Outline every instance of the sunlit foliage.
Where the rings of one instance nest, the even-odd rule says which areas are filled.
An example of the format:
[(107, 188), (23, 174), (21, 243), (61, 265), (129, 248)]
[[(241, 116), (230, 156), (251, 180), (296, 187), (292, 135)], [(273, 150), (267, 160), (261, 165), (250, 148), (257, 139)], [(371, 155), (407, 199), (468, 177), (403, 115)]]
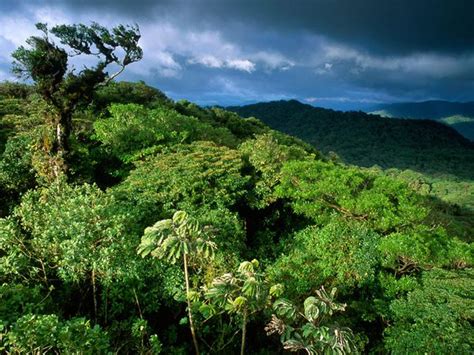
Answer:
[[(472, 354), (472, 268), (473, 262), (472, 181), (458, 160), (471, 155), (470, 147), (461, 144), (449, 151), (450, 141), (441, 140), (426, 160), (404, 148), (396, 149), (389, 142), (414, 134), (411, 125), (402, 123), (393, 131), (377, 120), (377, 145), (359, 134), (373, 128), (345, 129), (339, 136), (322, 124), (318, 132), (300, 127), (307, 135), (317, 136), (326, 154), (329, 140), (337, 141), (331, 154), (324, 155), (307, 143), (269, 128), (254, 117), (245, 119), (221, 108), (203, 108), (184, 100), (175, 102), (145, 83), (111, 82), (109, 86), (96, 86), (107, 80), (104, 64), (115, 62), (114, 50), (130, 44), (133, 56), (121, 64), (140, 59), (137, 28), (118, 27), (111, 32), (95, 24), (88, 26), (61, 26), (51, 30), (40, 24), (43, 35), (16, 53), (18, 69), (38, 69), (35, 86), (0, 83), (0, 353), (132, 353), (147, 354), (234, 353), (274, 354), (285, 350), (312, 353), (441, 353)], [(58, 73), (58, 77), (44, 77), (56, 65), (67, 65), (64, 49), (53, 41), (52, 32), (64, 44), (82, 53), (105, 40), (105, 60), (79, 74)], [(70, 127), (67, 177), (53, 172), (58, 166), (58, 138), (52, 130), (66, 105), (77, 103), (65, 116)], [(349, 160), (369, 167), (378, 153), (387, 156), (378, 167), (362, 168), (343, 164)], [(279, 122), (289, 113), (281, 108), (265, 112)], [(384, 170), (380, 167), (409, 167), (425, 172)], [(39, 63), (36, 55), (46, 48), (50, 62)], [(60, 101), (56, 107), (43, 96), (47, 92)], [(298, 122), (305, 123), (310, 113), (295, 113)], [(341, 117), (341, 123), (361, 116), (352, 112)], [(448, 169), (435, 177), (424, 174), (444, 167)], [(456, 159), (445, 159), (457, 151)]]

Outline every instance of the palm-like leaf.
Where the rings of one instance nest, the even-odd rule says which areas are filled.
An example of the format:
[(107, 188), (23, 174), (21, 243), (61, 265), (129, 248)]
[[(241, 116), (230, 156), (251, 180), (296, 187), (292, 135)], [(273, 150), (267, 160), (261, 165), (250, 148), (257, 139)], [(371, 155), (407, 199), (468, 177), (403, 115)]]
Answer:
[(271, 321), (269, 322), (265, 328), (265, 330), (267, 335), (271, 335), (275, 333), (282, 335), (284, 332), (286, 328), (285, 322), (277, 317), (277, 316), (273, 314), (272, 317)]
[[(192, 315), (191, 302), (197, 299), (198, 293), (191, 291), (190, 286), (188, 272), (188, 264), (190, 256), (203, 255), (207, 258), (213, 258), (216, 245), (211, 239), (209, 228), (201, 228), (197, 220), (190, 218), (186, 212), (182, 211), (176, 211), (171, 219), (168, 219), (159, 221), (152, 226), (145, 229), (142, 239), (137, 251), (143, 257), (150, 254), (155, 258), (164, 259), (173, 264), (182, 259), (185, 276), (186, 294), (186, 298), (188, 306), (188, 316), (191, 333), (196, 353), (199, 353), (199, 349)], [(220, 284), (216, 284), (210, 292), (217, 297), (223, 293), (222, 287), (225, 286), (225, 282)], [(203, 312), (210, 315), (215, 314), (215, 308), (210, 305), (201, 307)], [(243, 304), (240, 299), (236, 306)]]
[(236, 283), (237, 281), (233, 275), (228, 272), (220, 277), (213, 280), (212, 287), (208, 289), (205, 296), (218, 306), (223, 306), (235, 295), (236, 291)]
[(336, 288), (333, 288), (330, 293), (329, 295), (323, 286), (318, 290), (317, 289), (316, 293), (318, 297), (321, 302), (321, 304), (324, 303), (329, 310), (330, 315), (331, 314), (335, 311), (344, 311), (346, 306), (346, 304), (341, 304), (337, 303), (334, 301), (336, 292)]
[(297, 314), (297, 310), (295, 306), (289, 301), (285, 299), (280, 299), (276, 300), (273, 306), (274, 309), (277, 314), (278, 315), (286, 318), (292, 320), (296, 320)]
[(245, 261), (239, 265), (238, 272), (243, 274), (246, 273), (253, 273), (254, 271), (254, 265), (251, 263), (253, 262)]
[(309, 322), (315, 322), (318, 318), (320, 314), (320, 310), (318, 306), (319, 300), (314, 297), (308, 297), (304, 302), (304, 314), (306, 318)]
[(242, 288), (242, 293), (247, 296), (254, 297), (256, 297), (258, 293), (258, 283), (255, 277), (250, 277), (244, 281)]
[(338, 328), (327, 324), (327, 318), (337, 311), (341, 311), (345, 310), (346, 305), (337, 303), (335, 299), (336, 288), (329, 293), (322, 287), (316, 292), (316, 296), (308, 297), (304, 302), (301, 313), (292, 303), (285, 299), (279, 299), (275, 301), (273, 307), (276, 313), (281, 319), (274, 314), (271, 321), (265, 329), (268, 335), (275, 333), (281, 334), (281, 340), (285, 349), (291, 351), (298, 351), (303, 350), (310, 354), (345, 354), (357, 352), (353, 340), (353, 332), (348, 328)]
[(248, 303), (248, 299), (246, 297), (240, 296), (239, 295), (232, 303), (232, 305), (235, 310), (235, 311), (239, 311), (243, 309), (247, 304)]
[(275, 284), (270, 287), (269, 294), (270, 296), (277, 297), (281, 296), (284, 290), (284, 286), (281, 284)]
[(137, 249), (137, 253), (141, 256), (144, 257), (148, 255), (154, 250), (156, 249), (156, 242), (155, 238), (151, 235), (149, 235), (145, 234), (142, 238), (140, 244)]
[(188, 218), (188, 214), (184, 211), (178, 211), (176, 212), (175, 212), (172, 218), (173, 225), (174, 224), (178, 226), (184, 224)]
[[(268, 299), (270, 291), (269, 286), (263, 274), (258, 272), (259, 262), (255, 259), (251, 261), (245, 261), (240, 264), (235, 274), (226, 273), (219, 277), (214, 279), (210, 287), (205, 294), (208, 302), (220, 308), (229, 314), (233, 314), (237, 313), (241, 317), (234, 317), (241, 321), (242, 332), (241, 351), (243, 355), (245, 350), (246, 325), (250, 317), (265, 306)], [(205, 306), (202, 313), (211, 314)], [(273, 289), (276, 294), (282, 287)]]
[(307, 354), (313, 355), (317, 355), (318, 351), (313, 345), (305, 343), (304, 341), (295, 339), (291, 339), (289, 340), (288, 340), (283, 343), (284, 349), (288, 350), (292, 352), (296, 352), (301, 350), (305, 350)]
[(204, 233), (197, 221), (189, 217), (187, 213), (183, 211), (178, 211), (174, 214), (172, 219), (167, 219), (156, 222), (153, 226), (146, 228), (137, 252), (143, 257), (150, 254), (154, 257), (166, 260), (171, 263), (175, 263), (185, 255), (202, 255), (208, 259), (214, 258), (214, 251), (217, 247), (215, 243), (210, 240), (210, 235)]

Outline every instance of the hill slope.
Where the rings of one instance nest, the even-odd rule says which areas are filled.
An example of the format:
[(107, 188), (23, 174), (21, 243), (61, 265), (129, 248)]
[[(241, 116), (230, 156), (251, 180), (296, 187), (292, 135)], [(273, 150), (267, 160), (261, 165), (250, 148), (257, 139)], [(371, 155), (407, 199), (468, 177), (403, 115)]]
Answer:
[[(59, 178), (48, 173), (56, 166), (50, 155), (44, 133), (53, 130), (50, 112), (36, 94), (19, 96), (14, 84), (0, 100), (0, 217), (0, 336), (5, 353), (92, 353), (192, 354), (191, 315), (195, 315), (199, 345), (207, 345), (205, 353), (235, 353), (274, 354), (283, 353), (277, 335), (266, 336), (269, 329), (284, 330), (294, 345), (303, 338), (313, 349), (343, 352), (332, 344), (344, 344), (345, 353), (472, 353), (472, 304), (474, 284), (472, 249), (473, 213), (456, 204), (472, 190), (472, 184), (458, 185), (456, 191), (442, 181), (395, 170), (365, 169), (332, 161), (305, 142), (273, 130), (256, 119), (243, 119), (235, 113), (216, 108), (202, 108), (188, 101), (175, 102), (146, 84), (119, 82), (99, 89), (91, 106), (74, 111), (70, 176)], [(352, 131), (334, 130), (337, 140), (362, 145), (381, 136), (392, 144), (394, 139), (410, 137), (412, 144), (437, 145), (466, 151), (466, 141), (454, 131), (434, 122), (420, 126), (430, 134), (422, 139), (413, 138), (424, 131), (392, 125), (411, 121), (383, 119), (357, 113), (347, 114), (310, 108), (295, 101), (257, 106), (288, 128), (288, 116), (301, 132), (317, 127), (311, 119), (327, 120), (324, 138), (332, 125), (350, 122)], [(320, 345), (323, 332), (328, 345)]]
[(463, 135), (474, 142), (474, 102), (453, 102), (438, 100), (431, 100), (431, 101), (388, 104), (377, 105), (371, 109), (371, 113), (378, 114), (388, 117), (394, 117), (418, 119), (429, 119), (439, 121), (451, 126)]
[(436, 174), (449, 174), (468, 179), (474, 178), (474, 144), (446, 125), (430, 120), (399, 120), (358, 112), (343, 112), (319, 108), (303, 104), (295, 100), (279, 101), (227, 108), (244, 117), (254, 116), (273, 128), (298, 137), (312, 144), (325, 153), (332, 151), (338, 154), (345, 162), (366, 167), (377, 165), (386, 168), (410, 169), (425, 173)]

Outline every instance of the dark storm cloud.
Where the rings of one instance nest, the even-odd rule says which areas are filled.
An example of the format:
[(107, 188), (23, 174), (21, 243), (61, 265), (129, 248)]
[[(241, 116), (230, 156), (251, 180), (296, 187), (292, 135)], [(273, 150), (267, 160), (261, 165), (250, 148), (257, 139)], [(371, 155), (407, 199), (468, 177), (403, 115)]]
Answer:
[(234, 23), (241, 23), (278, 32), (288, 30), (305, 31), (326, 36), (342, 42), (352, 43), (362, 48), (368, 48), (386, 53), (403, 53), (428, 50), (435, 51), (460, 52), (472, 49), (474, 45), (474, 1), (470, 0), (295, 0), (244, 0), (236, 1), (214, 0), (163, 0), (159, 1), (147, 0), (138, 1), (134, 0), (104, 0), (64, 1), (54, 0), (41, 2), (61, 6), (76, 11), (102, 11), (106, 13), (114, 13), (148, 19), (160, 16), (183, 18), (189, 15), (194, 23), (208, 23), (217, 25), (225, 31), (225, 26)]
[[(275, 28), (289, 28), (303, 30), (324, 35), (339, 41), (353, 43), (359, 46), (392, 53), (429, 50), (440, 51), (463, 51), (474, 46), (474, 0), (359, 0), (282, 1), (249, 1), (249, 6), (240, 6), (235, 10), (227, 6), (227, 13), (242, 18), (250, 18), (256, 23)], [(214, 1), (214, 9), (220, 9), (223, 16), (226, 12), (225, 2)]]
[[(252, 0), (229, 1), (223, 0), (75, 0), (34, 0), (18, 1), (0, 0), (0, 51), (10, 51), (26, 38), (34, 21), (59, 22), (84, 22), (97, 21), (108, 26), (118, 23), (139, 23), (143, 36), (141, 42), (145, 52), (144, 60), (130, 67), (122, 78), (129, 80), (141, 79), (160, 88), (175, 98), (187, 98), (205, 104), (237, 104), (243, 102), (295, 97), (316, 104), (358, 108), (366, 104), (383, 101), (404, 101), (436, 98), (452, 100), (474, 100), (474, 0)], [(10, 60), (5, 53), (0, 53), (0, 79), (8, 77), (5, 67)]]

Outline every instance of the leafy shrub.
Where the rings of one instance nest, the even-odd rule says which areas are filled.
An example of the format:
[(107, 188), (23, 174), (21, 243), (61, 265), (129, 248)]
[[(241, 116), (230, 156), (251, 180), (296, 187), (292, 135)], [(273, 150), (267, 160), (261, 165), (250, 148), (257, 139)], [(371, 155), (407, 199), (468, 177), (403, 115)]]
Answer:
[[(89, 277), (93, 271), (98, 278), (110, 280), (128, 276), (134, 270), (129, 262), (125, 263), (127, 255), (134, 255), (133, 249), (138, 243), (138, 237), (135, 239), (125, 233), (127, 227), (126, 214), (115, 207), (113, 198), (92, 185), (85, 185), (74, 187), (61, 182), (44, 189), (31, 191), (24, 195), (21, 203), (15, 210), (12, 218), (0, 221), (3, 233), (0, 233), (0, 247), (4, 253), (0, 260), (0, 264), (6, 275), (12, 274), (15, 270), (9, 270), (10, 261), (9, 256), (16, 253), (29, 259), (30, 264), (25, 263), (23, 272), (27, 275), (34, 271), (44, 273), (54, 269), (62, 279), (76, 281)], [(17, 276), (21, 271), (16, 270)]]
[(332, 221), (323, 227), (310, 226), (296, 233), (293, 239), (286, 244), (287, 255), (281, 256), (270, 271), (271, 276), (275, 281), (286, 285), (288, 295), (293, 298), (299, 295), (306, 295), (323, 284), (329, 287), (335, 286), (346, 292), (357, 286), (369, 285), (373, 280), (379, 262), (378, 251), (379, 236), (359, 223), (355, 222), (348, 223), (335, 216)]
[(474, 319), (474, 275), (472, 269), (457, 271), (447, 271), (436, 269), (424, 273), (422, 279), (422, 286), (409, 293), (407, 297), (393, 302), (391, 308), (393, 324), (388, 327), (385, 333), (385, 339), (386, 349), (394, 354), (421, 353), (446, 354), (471, 354), (474, 348), (474, 338), (472, 330), (472, 323)]
[(23, 192), (30, 188), (34, 187), (35, 183), (35, 173), (32, 164), (32, 139), (25, 135), (11, 137), (7, 142), (4, 150), (0, 157), (0, 188), (7, 190), (19, 192)]
[(51, 352), (56, 352), (74, 354), (107, 354), (110, 350), (107, 334), (97, 325), (92, 327), (89, 321), (84, 318), (73, 318), (66, 321), (62, 321), (55, 315), (42, 315), (26, 314), (20, 318), (10, 327), (3, 329), (3, 334), (0, 335), (4, 337), (3, 345), (0, 345), (0, 349), (12, 353), (20, 353), (41, 354)]
[(225, 145), (236, 146), (236, 140), (229, 131), (223, 128), (215, 128), (207, 124), (199, 122), (196, 118), (182, 115), (170, 108), (162, 106), (154, 109), (149, 109), (136, 104), (115, 104), (108, 108), (112, 117), (99, 120), (94, 123), (95, 132), (97, 137), (110, 151), (114, 155), (125, 161), (131, 160), (136, 153), (145, 148), (160, 144), (187, 143), (197, 140), (208, 140)]

